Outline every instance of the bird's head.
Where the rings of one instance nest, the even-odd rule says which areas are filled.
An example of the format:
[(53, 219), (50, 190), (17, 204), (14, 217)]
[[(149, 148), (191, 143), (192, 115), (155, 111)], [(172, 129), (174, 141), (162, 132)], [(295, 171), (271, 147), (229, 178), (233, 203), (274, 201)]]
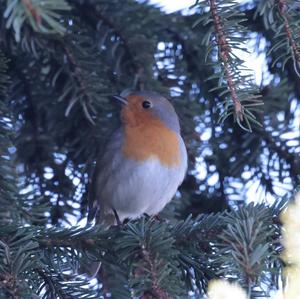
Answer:
[(178, 117), (172, 104), (164, 97), (156, 93), (147, 91), (143, 91), (141, 92), (132, 92), (125, 96), (114, 96), (114, 98), (120, 101), (123, 105), (121, 115), (122, 120), (123, 124), (130, 126), (137, 126), (145, 124), (152, 124), (156, 122), (160, 122), (168, 128), (179, 134), (180, 129)]

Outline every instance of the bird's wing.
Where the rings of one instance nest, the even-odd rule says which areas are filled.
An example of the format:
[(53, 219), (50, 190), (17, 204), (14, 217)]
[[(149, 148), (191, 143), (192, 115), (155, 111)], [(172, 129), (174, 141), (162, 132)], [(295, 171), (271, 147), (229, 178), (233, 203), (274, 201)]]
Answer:
[(114, 172), (119, 166), (121, 159), (121, 149), (123, 142), (123, 137), (121, 129), (115, 131), (112, 135), (110, 139), (104, 148), (104, 150), (100, 152), (96, 161), (96, 164), (88, 190), (88, 207), (89, 205), (88, 221), (92, 221), (95, 217), (99, 219), (100, 213), (103, 213), (105, 202), (106, 199), (100, 198), (100, 194), (105, 185), (110, 178), (112, 172)]

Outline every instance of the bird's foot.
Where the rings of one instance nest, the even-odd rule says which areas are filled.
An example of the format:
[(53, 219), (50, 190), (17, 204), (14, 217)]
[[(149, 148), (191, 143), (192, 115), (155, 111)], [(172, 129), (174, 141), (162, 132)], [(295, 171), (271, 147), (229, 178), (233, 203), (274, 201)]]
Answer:
[(117, 222), (118, 227), (120, 225), (122, 225), (122, 222), (121, 222), (116, 210), (113, 208), (114, 215)]

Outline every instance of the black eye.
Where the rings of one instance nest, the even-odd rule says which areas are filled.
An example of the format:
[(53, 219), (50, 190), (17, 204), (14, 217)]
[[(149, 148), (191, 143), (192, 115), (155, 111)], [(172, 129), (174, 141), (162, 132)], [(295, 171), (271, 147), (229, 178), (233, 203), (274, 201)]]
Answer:
[(147, 101), (143, 101), (142, 106), (144, 107), (142, 108), (149, 109), (151, 106), (152, 108), (152, 106), (151, 102)]

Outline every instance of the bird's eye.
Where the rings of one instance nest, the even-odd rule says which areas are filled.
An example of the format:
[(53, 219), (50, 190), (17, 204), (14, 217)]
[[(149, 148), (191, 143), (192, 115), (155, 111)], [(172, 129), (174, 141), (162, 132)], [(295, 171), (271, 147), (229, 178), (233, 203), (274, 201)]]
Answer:
[(142, 106), (144, 107), (142, 108), (148, 109), (152, 107), (152, 106), (151, 102), (147, 101), (143, 101)]

